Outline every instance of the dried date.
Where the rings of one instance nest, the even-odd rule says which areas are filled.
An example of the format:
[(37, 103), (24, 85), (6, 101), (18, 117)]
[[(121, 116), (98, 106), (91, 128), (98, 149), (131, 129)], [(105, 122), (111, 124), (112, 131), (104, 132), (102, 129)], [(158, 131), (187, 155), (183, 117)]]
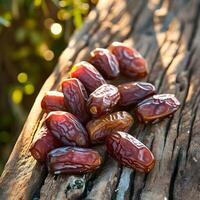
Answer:
[(65, 107), (64, 100), (64, 96), (62, 92), (54, 91), (47, 91), (41, 102), (41, 106), (44, 111), (47, 112), (60, 110), (65, 111), (68, 109)]
[(82, 174), (95, 171), (95, 170), (99, 168), (102, 162), (102, 158), (98, 152), (92, 149), (73, 147), (64, 147), (53, 150), (48, 155), (47, 163), (48, 167), (48, 168), (51, 173), (58, 174), (64, 173), (65, 174)]
[(39, 137), (31, 146), (30, 150), (31, 154), (37, 161), (41, 162), (45, 162), (47, 157), (47, 154), (52, 150), (61, 146), (63, 145), (50, 133), (50, 132), (45, 125), (43, 125), (39, 132)]
[(82, 82), (89, 93), (93, 92), (96, 89), (106, 82), (102, 76), (99, 72), (100, 71), (97, 71), (95, 67), (89, 63), (85, 61), (81, 61), (83, 62), (78, 63), (74, 66), (73, 67), (70, 73), (70, 75), (72, 78), (76, 78), (80, 80)]
[(93, 117), (98, 117), (102, 115), (104, 115), (111, 112), (116, 104), (117, 104), (120, 98), (120, 95), (117, 87), (114, 86), (109, 84), (104, 84), (98, 88), (92, 93), (90, 95), (87, 103), (88, 107), (89, 110)]
[(116, 58), (109, 50), (101, 48), (95, 48), (90, 54), (89, 62), (95, 67), (96, 67), (98, 71), (102, 74), (103, 74), (104, 77), (108, 79), (112, 79), (116, 78), (119, 74), (119, 66), (118, 62)]
[(141, 172), (148, 172), (153, 168), (155, 164), (155, 160), (153, 155), (151, 152), (145, 145), (135, 138), (127, 133), (119, 131), (115, 133), (110, 135), (106, 138), (106, 144), (107, 150), (112, 157), (117, 160), (122, 164), (128, 167), (132, 168)]
[(155, 94), (155, 88), (152, 84), (144, 82), (129, 82), (131, 83), (127, 83), (119, 85), (118, 87), (120, 95), (119, 105), (124, 106), (133, 105), (137, 104), (146, 98), (151, 96)]
[(46, 124), (48, 128), (55, 137), (65, 145), (74, 146), (86, 147), (89, 145), (89, 141), (88, 134), (84, 127), (83, 126), (73, 114), (67, 112), (59, 111), (55, 111), (49, 113), (45, 121)]
[(131, 115), (128, 113), (124, 111), (120, 111), (118, 112), (112, 113), (101, 117), (98, 119), (88, 122), (87, 127), (86, 125), (87, 128), (91, 143), (95, 144), (104, 142), (106, 137), (107, 136), (117, 131), (123, 131), (128, 132), (131, 127), (133, 123), (133, 119)]
[(119, 42), (114, 42), (110, 45), (109, 49), (115, 56), (117, 59), (118, 60), (121, 73), (132, 78), (139, 79), (143, 78), (148, 74), (148, 70), (146, 61), (145, 60), (141, 55), (141, 54), (134, 49), (126, 46), (123, 44)]
[(62, 83), (62, 89), (64, 96), (64, 100), (65, 104), (69, 111), (77, 117), (82, 123), (86, 123), (89, 119), (89, 114), (87, 111), (86, 103), (87, 103), (88, 96), (86, 91), (83, 85), (78, 79), (74, 78), (69, 78), (71, 79), (65, 79)]
[(180, 106), (180, 102), (177, 99), (173, 94), (161, 94), (159, 95), (155, 95), (145, 100), (138, 104), (135, 111), (136, 115), (140, 122), (148, 123), (149, 122), (154, 122), (159, 121), (164, 118), (170, 116), (175, 112), (177, 111)]

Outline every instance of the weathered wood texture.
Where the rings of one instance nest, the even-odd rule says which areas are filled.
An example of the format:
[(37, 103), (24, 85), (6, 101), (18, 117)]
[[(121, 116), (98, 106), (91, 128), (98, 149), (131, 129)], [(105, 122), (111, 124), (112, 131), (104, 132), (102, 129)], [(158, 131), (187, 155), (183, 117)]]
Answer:
[[(108, 200), (112, 198), (119, 200), (138, 200), (186, 200), (191, 199), (196, 200), (200, 199), (200, 106), (200, 58), (199, 54), (200, 48), (200, 1), (173, 0), (123, 0), (100, 0), (97, 6), (89, 15), (84, 25), (71, 39), (69, 45), (61, 56), (57, 66), (42, 88), (37, 98), (0, 179), (0, 199), (4, 200), (29, 199), (40, 195), (41, 200), (83, 199), (98, 200)], [(109, 43), (116, 40), (124, 42), (140, 51), (148, 61), (150, 72), (147, 80), (156, 85), (158, 93), (175, 93), (181, 102), (181, 108), (171, 119), (167, 119), (158, 124), (145, 126), (141, 125), (135, 126), (131, 133), (151, 148), (156, 158), (156, 165), (153, 171), (147, 175), (141, 174), (127, 168), (119, 166), (116, 162), (103, 153), (105, 149), (101, 150), (105, 157), (105, 165), (94, 174), (79, 176), (62, 176), (54, 177), (46, 172), (45, 168), (37, 163), (30, 155), (29, 148), (32, 142), (36, 137), (38, 128), (40, 127), (45, 116), (40, 107), (40, 102), (45, 92), (52, 89), (58, 89), (61, 79), (67, 76), (67, 72), (73, 64), (81, 60), (86, 60), (90, 51), (96, 47), (107, 47)]]

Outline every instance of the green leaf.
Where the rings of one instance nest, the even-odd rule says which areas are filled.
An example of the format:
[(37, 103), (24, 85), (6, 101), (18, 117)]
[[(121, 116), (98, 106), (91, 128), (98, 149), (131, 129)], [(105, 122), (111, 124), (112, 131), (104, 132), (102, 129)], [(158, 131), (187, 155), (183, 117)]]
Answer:
[(40, 43), (42, 40), (42, 34), (38, 31), (31, 31), (30, 34), (30, 38), (29, 36), (31, 43), (37, 45), (35, 44), (40, 44)]
[(0, 17), (0, 25), (7, 27), (8, 27), (12, 24), (9, 23), (11, 22), (2, 17)]
[(17, 29), (15, 33), (15, 37), (17, 42), (23, 42), (25, 39), (27, 34), (27, 30), (24, 28), (21, 28)]
[(79, 28), (82, 24), (83, 22), (81, 13), (79, 9), (74, 9), (73, 13), (74, 19), (74, 24), (76, 28)]
[(20, 12), (19, 11), (21, 3), (20, 0), (14, 0), (13, 2), (12, 0), (11, 9), (13, 18), (18, 19), (20, 15)]

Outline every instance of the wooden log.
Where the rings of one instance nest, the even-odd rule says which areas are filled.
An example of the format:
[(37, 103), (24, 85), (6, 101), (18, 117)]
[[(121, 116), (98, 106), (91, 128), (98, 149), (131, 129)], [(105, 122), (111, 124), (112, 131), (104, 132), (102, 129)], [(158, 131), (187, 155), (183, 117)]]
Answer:
[[(200, 97), (200, 59), (198, 55), (200, 48), (200, 2), (196, 0), (187, 1), (181, 0), (174, 1), (166, 0), (141, 0), (111, 1), (100, 0), (96, 8), (89, 14), (83, 27), (74, 34), (67, 48), (60, 57), (59, 62), (55, 69), (45, 83), (37, 97), (21, 133), (7, 163), (0, 179), (0, 199), (32, 199), (34, 195), (38, 196), (42, 199), (97, 199), (97, 200), (114, 198), (118, 200), (128, 199), (155, 200), (177, 200), (200, 199), (200, 156), (199, 152), (200, 146), (199, 124), (200, 114), (199, 109)], [(155, 85), (159, 93), (175, 93), (181, 103), (181, 107), (174, 117), (153, 125), (142, 125), (134, 126), (130, 133), (146, 144), (153, 152), (156, 158), (156, 165), (153, 171), (146, 175), (138, 173), (133, 170), (120, 166), (107, 156), (105, 165), (94, 174), (79, 176), (61, 176), (55, 177), (47, 173), (45, 167), (36, 163), (29, 153), (29, 147), (36, 136), (45, 116), (40, 107), (40, 102), (45, 92), (52, 89), (59, 89), (60, 80), (67, 76), (67, 72), (73, 64), (82, 60), (87, 60), (90, 51), (96, 47), (107, 47), (109, 43), (118, 40), (136, 48), (146, 58), (149, 65), (150, 72), (147, 80)]]

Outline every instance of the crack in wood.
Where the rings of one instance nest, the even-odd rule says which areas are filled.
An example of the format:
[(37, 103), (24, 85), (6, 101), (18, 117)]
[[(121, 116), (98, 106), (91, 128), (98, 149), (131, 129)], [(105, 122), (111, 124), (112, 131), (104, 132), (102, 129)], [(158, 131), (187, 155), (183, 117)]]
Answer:
[(180, 151), (182, 150), (179, 150), (175, 164), (172, 174), (170, 182), (169, 186), (170, 184), (169, 191), (169, 200), (174, 200), (174, 186), (177, 175), (179, 165), (180, 159)]
[(191, 121), (190, 125), (191, 123), (189, 130), (189, 137), (187, 146), (186, 155), (186, 162), (188, 159), (188, 153), (190, 146), (192, 135), (193, 126), (196, 118), (198, 107), (194, 110), (193, 109), (193, 113), (191, 117)]
[(194, 26), (192, 30), (191, 36), (189, 40), (188, 46), (188, 50), (190, 50), (193, 44), (194, 39), (196, 35), (198, 28), (198, 24), (200, 17), (200, 2), (198, 2), (197, 8), (196, 15), (193, 22)]

